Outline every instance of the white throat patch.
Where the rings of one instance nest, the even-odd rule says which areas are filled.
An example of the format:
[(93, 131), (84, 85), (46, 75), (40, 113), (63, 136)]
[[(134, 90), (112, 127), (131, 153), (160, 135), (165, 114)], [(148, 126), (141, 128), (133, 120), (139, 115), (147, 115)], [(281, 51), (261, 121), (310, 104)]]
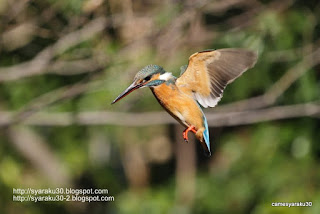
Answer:
[(173, 77), (172, 73), (166, 72), (165, 73), (160, 75), (159, 78), (161, 80), (165, 80), (166, 81)]

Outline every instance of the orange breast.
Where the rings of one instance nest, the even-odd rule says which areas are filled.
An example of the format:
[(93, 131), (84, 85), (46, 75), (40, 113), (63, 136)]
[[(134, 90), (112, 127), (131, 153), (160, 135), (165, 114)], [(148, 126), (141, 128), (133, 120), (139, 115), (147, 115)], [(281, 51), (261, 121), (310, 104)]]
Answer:
[(203, 117), (202, 112), (200, 108), (194, 99), (188, 95), (183, 93), (178, 89), (176, 85), (172, 84), (166, 85), (168, 84), (164, 83), (151, 89), (157, 99), (164, 109), (182, 124), (187, 127), (191, 125), (195, 126), (197, 130), (198, 128), (204, 127), (203, 122)]

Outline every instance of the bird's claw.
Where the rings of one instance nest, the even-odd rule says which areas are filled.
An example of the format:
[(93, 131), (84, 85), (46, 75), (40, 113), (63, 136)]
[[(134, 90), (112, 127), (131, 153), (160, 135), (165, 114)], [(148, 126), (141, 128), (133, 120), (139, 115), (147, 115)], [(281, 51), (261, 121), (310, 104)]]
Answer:
[(186, 129), (183, 133), (183, 138), (186, 143), (188, 143), (188, 133)]
[(188, 143), (188, 132), (191, 131), (195, 133), (196, 133), (195, 127), (193, 125), (191, 126), (190, 126), (183, 131), (183, 138), (186, 143)]
[(189, 138), (184, 138), (184, 140), (187, 144), (189, 142), (188, 139)]

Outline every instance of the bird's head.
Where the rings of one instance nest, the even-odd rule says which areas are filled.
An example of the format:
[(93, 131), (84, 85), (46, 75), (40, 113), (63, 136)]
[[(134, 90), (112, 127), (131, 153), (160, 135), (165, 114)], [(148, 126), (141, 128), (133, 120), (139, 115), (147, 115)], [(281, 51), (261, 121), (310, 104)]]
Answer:
[(135, 90), (140, 88), (147, 87), (154, 87), (159, 85), (165, 82), (172, 77), (171, 73), (164, 72), (166, 71), (160, 66), (156, 65), (148, 65), (138, 72), (135, 76), (132, 84), (115, 99), (112, 103), (113, 104), (126, 96)]

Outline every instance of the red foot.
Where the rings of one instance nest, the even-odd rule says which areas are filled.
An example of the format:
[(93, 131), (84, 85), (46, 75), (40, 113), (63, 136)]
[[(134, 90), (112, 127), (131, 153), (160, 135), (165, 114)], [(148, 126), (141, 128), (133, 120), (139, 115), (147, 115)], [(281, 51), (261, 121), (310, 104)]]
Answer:
[(187, 142), (188, 144), (188, 132), (191, 131), (194, 133), (196, 133), (195, 127), (192, 125), (190, 126), (183, 131), (183, 137), (186, 143)]

